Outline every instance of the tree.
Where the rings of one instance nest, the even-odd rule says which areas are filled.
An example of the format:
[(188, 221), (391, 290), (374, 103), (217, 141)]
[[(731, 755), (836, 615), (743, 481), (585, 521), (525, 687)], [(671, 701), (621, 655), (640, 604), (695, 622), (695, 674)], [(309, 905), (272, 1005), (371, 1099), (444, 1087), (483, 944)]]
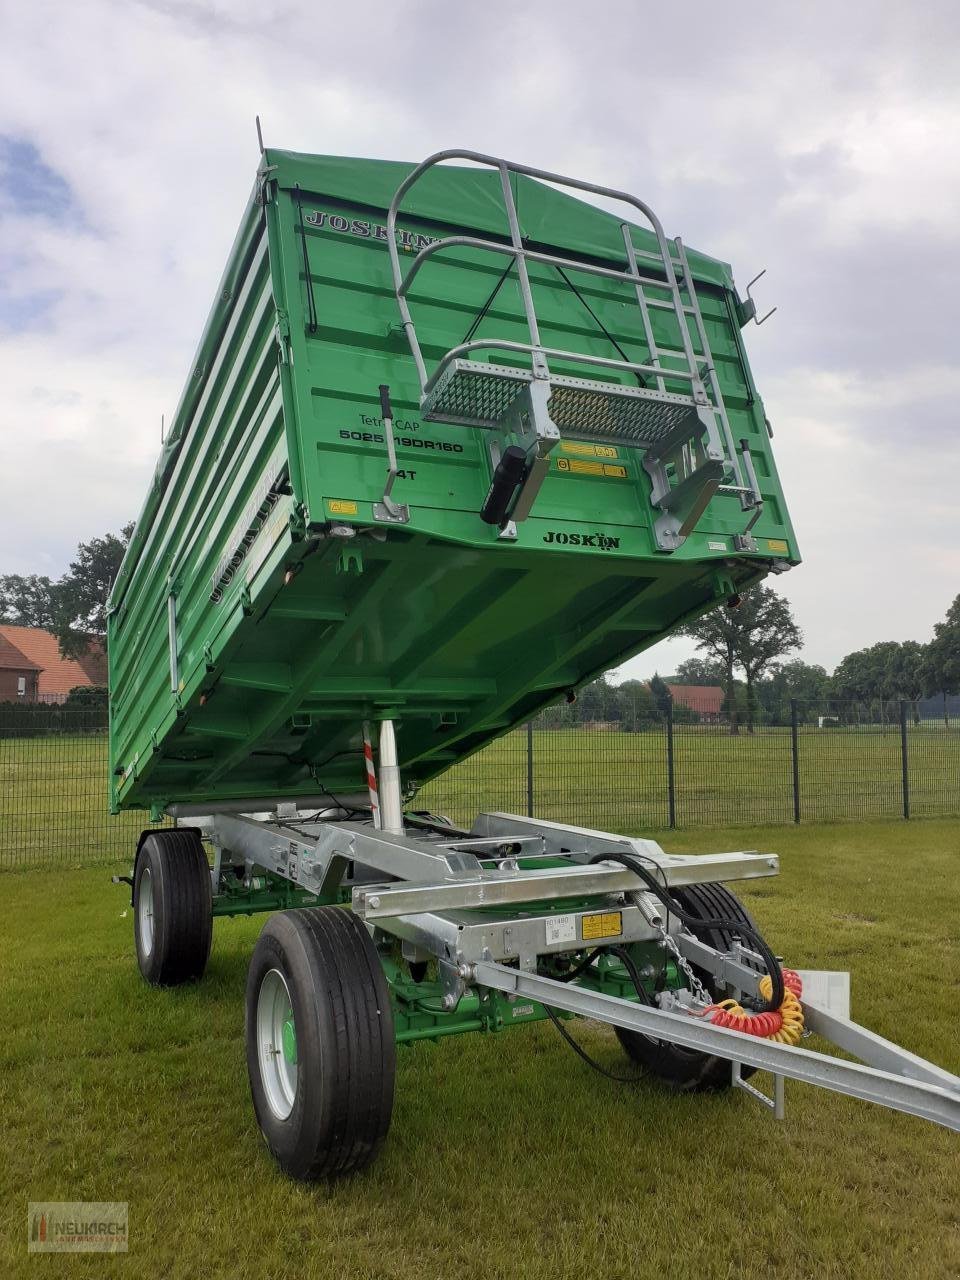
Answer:
[(703, 650), (714, 662), (722, 667), (730, 734), (735, 735), (739, 732), (734, 674), (738, 653), (739, 633), (734, 610), (724, 603), (682, 629), (681, 633), (695, 640), (699, 649)]
[(786, 654), (801, 647), (803, 640), (802, 633), (794, 620), (787, 600), (769, 587), (758, 586), (744, 593), (743, 602), (738, 612), (741, 629), (741, 641), (738, 651), (738, 662), (745, 675), (748, 728), (753, 731), (756, 705), (755, 686), (768, 670), (775, 668)]
[(572, 717), (575, 722), (581, 724), (587, 722), (601, 722), (619, 719), (619, 705), (617, 689), (607, 683), (606, 676), (602, 676), (585, 686), (578, 692), (576, 701), (573, 705)]
[(94, 685), (90, 686), (77, 686), (71, 689), (63, 705), (67, 710), (106, 710), (108, 706), (108, 689), (104, 686)]
[(752, 731), (754, 716), (754, 686), (764, 673), (775, 668), (784, 655), (800, 647), (803, 638), (785, 599), (772, 589), (759, 585), (743, 591), (737, 607), (730, 607), (732, 602), (725, 602), (683, 629), (682, 633), (695, 640), (708, 657), (722, 664), (731, 735), (740, 731), (734, 674), (738, 667), (743, 671), (746, 683), (748, 728)]
[(58, 637), (61, 656), (74, 658), (81, 656), (89, 647), (91, 640), (105, 638), (107, 599), (134, 528), (131, 522), (122, 528), (119, 536), (110, 533), (78, 545), (76, 558), (65, 575), (55, 582), (48, 577), (36, 575), (9, 575), (0, 577), (0, 622), (50, 630)]
[(835, 670), (831, 683), (833, 695), (841, 699), (878, 703), (881, 720), (883, 720), (883, 703), (900, 699), (914, 701), (924, 693), (927, 666), (924, 647), (915, 641), (884, 641), (846, 655)]
[(623, 681), (616, 689), (621, 711), (621, 726), (624, 731), (635, 732), (652, 725), (657, 720), (657, 711), (648, 685), (640, 680), (632, 679)]
[(65, 657), (78, 657), (88, 649), (92, 640), (105, 637), (108, 597), (134, 528), (132, 523), (123, 527), (119, 537), (109, 533), (101, 538), (95, 538), (78, 546), (77, 557), (66, 574), (56, 585), (56, 608), (53, 629), (57, 635), (61, 654)]
[[(732, 716), (739, 723), (743, 719), (745, 708), (745, 687), (742, 680), (735, 678), (731, 684), (724, 684), (724, 695), (721, 705), (721, 716), (727, 716), (728, 725)], [(732, 731), (738, 732), (738, 729)]]
[(924, 690), (928, 695), (939, 693), (946, 695), (960, 693), (960, 594), (951, 604), (943, 621), (934, 625), (934, 639), (926, 646), (921, 667)]
[(925, 692), (929, 694), (940, 692), (951, 694), (960, 693), (960, 594), (951, 604), (943, 621), (934, 625), (934, 638), (926, 648), (923, 666)]
[(54, 598), (55, 586), (49, 577), (34, 575), (8, 575), (0, 577), (0, 620), (13, 625), (49, 629), (55, 625), (56, 607)]
[(883, 698), (887, 661), (886, 642), (881, 643), (853, 652), (845, 656), (835, 669), (831, 682), (833, 696), (840, 699), (866, 701)]
[(675, 675), (671, 678), (670, 683), (685, 685), (702, 686), (715, 686), (723, 683), (725, 674), (723, 664), (713, 659), (694, 657), (679, 664)]
[(896, 645), (890, 653), (887, 666), (887, 686), (890, 697), (905, 699), (912, 703), (914, 723), (919, 723), (919, 709), (916, 701), (923, 696), (925, 684), (924, 662), (925, 658), (925, 646), (915, 641), (906, 641)]
[(652, 700), (656, 708), (661, 715), (665, 716), (669, 715), (672, 704), (672, 696), (667, 685), (656, 671), (649, 683), (649, 689)]
[(800, 704), (800, 719), (804, 720), (807, 712), (818, 707), (823, 708), (829, 697), (830, 678), (823, 666), (805, 663), (800, 658), (781, 664), (769, 678), (761, 682), (757, 688), (758, 701), (770, 722), (787, 723), (789, 716), (789, 704), (795, 700)]

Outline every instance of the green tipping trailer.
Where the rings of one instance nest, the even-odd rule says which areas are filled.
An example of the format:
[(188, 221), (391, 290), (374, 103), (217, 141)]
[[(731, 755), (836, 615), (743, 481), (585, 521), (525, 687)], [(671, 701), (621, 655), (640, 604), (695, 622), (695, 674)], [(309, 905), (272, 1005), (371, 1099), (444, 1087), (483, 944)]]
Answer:
[[(359, 725), (388, 711), (396, 718), (400, 766), (411, 783), (424, 781), (764, 574), (797, 563), (798, 553), (740, 332), (747, 315), (726, 265), (670, 242), (669, 285), (654, 234), (522, 174), (511, 174), (522, 242), (534, 255), (525, 263), (542, 346), (572, 355), (540, 357), (559, 433), (535, 464), (544, 475), (525, 519), (489, 523), (480, 517), (500, 453), (513, 462), (537, 435), (510, 419), (527, 392), (528, 352), (476, 346), (441, 390), (447, 402), (423, 407), (417, 366), (398, 310), (386, 228), (391, 197), (411, 166), (267, 151), (112, 600), (109, 623), (112, 797), (114, 809), (233, 798), (347, 792), (362, 784)], [(435, 166), (401, 200), (395, 236), (404, 272), (421, 261), (407, 298), (428, 373), (461, 343), (530, 342), (498, 172)], [(387, 500), (404, 514), (396, 520), (383, 502), (388, 456), (378, 387), (389, 385), (397, 475)], [(630, 279), (623, 227), (640, 266)], [(440, 237), (473, 240), (429, 254)]]
[[(738, 295), (728, 266), (666, 237), (654, 212), (635, 196), (470, 152), (442, 152), (418, 166), (267, 150), (159, 464), (111, 597), (109, 621), (111, 806), (172, 816), (175, 828), (142, 832), (130, 881), (139, 969), (150, 983), (171, 985), (203, 975), (216, 916), (274, 910), (250, 961), (246, 1011), (247, 1062), (257, 1122), (282, 1168), (300, 1178), (342, 1173), (369, 1163), (384, 1142), (392, 1109), (396, 1043), (515, 1026), (579, 1015), (610, 1023), (637, 1067), (682, 1088), (744, 1087), (752, 1070), (771, 1071), (778, 1115), (784, 1077), (799, 1078), (960, 1128), (960, 1082), (811, 1000), (777, 960), (740, 902), (719, 882), (777, 873), (777, 858), (752, 852), (677, 858), (651, 842), (498, 812), (480, 814), (469, 832), (411, 806), (419, 785), (690, 619), (799, 559), (740, 331), (755, 309)], [(804, 1022), (873, 1066), (835, 1060), (797, 1047)]]

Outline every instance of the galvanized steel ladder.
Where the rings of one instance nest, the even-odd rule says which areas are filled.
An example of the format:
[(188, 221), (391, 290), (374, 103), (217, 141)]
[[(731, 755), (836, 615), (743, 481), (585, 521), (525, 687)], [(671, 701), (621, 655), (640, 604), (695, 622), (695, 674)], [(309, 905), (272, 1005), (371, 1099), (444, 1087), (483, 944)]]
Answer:
[[(743, 509), (753, 511), (747, 532), (759, 514), (762, 501), (748, 448), (736, 450), (689, 264), (681, 241), (668, 242), (657, 217), (645, 203), (626, 193), (470, 151), (449, 150), (434, 154), (417, 167), (398, 188), (388, 212), (387, 237), (398, 307), (419, 377), (423, 418), (488, 429), (520, 439), (526, 457), (522, 477), (501, 525), (525, 519), (548, 471), (550, 452), (563, 436), (640, 448), (651, 483), (651, 503), (658, 513), (654, 526), (657, 547), (666, 553), (680, 547), (717, 491), (737, 494)], [(515, 264), (529, 336), (527, 343), (493, 337), (465, 341), (447, 352), (431, 372), (427, 368), (408, 301), (412, 284), (427, 260), (455, 246), (507, 256)], [(528, 270), (529, 261), (630, 284), (640, 315), (650, 362), (642, 363), (543, 346)], [(630, 222), (621, 224), (627, 266), (622, 270), (529, 248), (523, 242), (510, 174), (517, 174), (625, 202), (640, 212), (649, 223), (657, 240), (657, 253), (635, 247)], [(450, 159), (467, 160), (499, 170), (509, 244), (470, 235), (446, 236), (422, 248), (404, 272), (397, 243), (397, 216), (406, 193), (431, 167)], [(551, 372), (550, 362), (576, 363), (634, 377), (644, 385), (631, 385)], [(657, 346), (650, 310), (673, 312), (681, 347)], [(479, 350), (505, 352), (529, 358), (529, 367), (516, 367), (471, 358)], [(491, 455), (495, 473), (501, 457), (500, 444), (491, 442)], [(695, 353), (688, 321), (692, 321), (702, 354)], [(667, 390), (667, 382), (687, 384), (682, 392)]]

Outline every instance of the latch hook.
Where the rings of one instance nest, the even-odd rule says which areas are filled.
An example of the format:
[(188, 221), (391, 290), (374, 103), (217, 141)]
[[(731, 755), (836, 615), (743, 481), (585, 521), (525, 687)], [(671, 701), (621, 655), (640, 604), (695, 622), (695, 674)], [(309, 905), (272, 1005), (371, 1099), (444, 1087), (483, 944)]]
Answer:
[(757, 318), (757, 309), (755, 300), (752, 296), (751, 289), (754, 284), (766, 274), (766, 268), (764, 268), (747, 284), (746, 289), (747, 297), (748, 301), (745, 310), (747, 312), (746, 319), (752, 318), (759, 327), (774, 314), (778, 308), (775, 306), (770, 310), (761, 318)]

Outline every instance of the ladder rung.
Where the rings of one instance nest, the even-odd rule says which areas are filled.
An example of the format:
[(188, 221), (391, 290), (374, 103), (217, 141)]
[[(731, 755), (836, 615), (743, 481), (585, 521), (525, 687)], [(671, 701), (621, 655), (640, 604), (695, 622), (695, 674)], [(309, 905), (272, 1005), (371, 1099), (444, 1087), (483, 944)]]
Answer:
[[(684, 360), (686, 363), (686, 354), (682, 350), (670, 348), (657, 347), (655, 350), (655, 357), (667, 356)], [(699, 353), (694, 352), (695, 358)]]
[[(664, 263), (664, 258), (658, 253), (648, 250), (642, 250), (633, 245), (635, 256), (645, 258), (660, 263)], [(675, 268), (683, 270), (683, 265), (681, 260), (674, 258), (671, 254), (670, 261)]]

